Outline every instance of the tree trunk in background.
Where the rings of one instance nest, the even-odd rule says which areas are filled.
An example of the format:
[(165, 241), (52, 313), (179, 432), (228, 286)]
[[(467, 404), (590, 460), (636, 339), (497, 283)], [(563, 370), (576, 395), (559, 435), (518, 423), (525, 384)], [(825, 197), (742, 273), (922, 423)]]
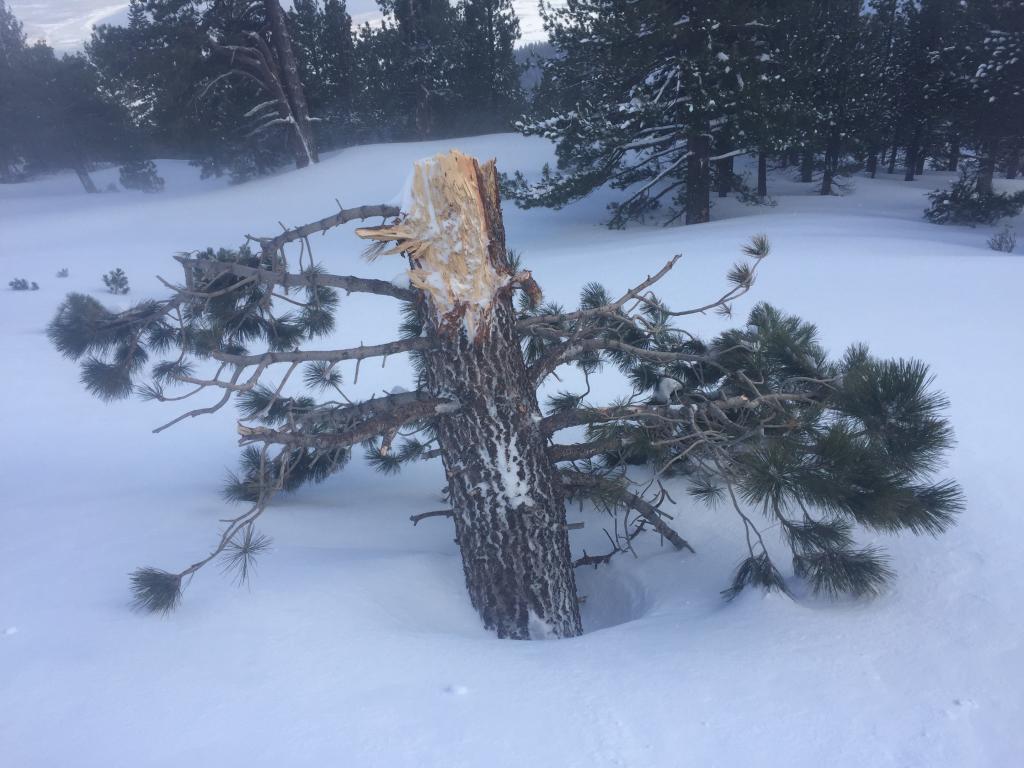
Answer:
[(924, 173), (926, 160), (929, 152), (929, 147), (924, 146), (919, 149), (916, 166), (916, 174), (921, 175)]
[(1006, 168), (1006, 179), (1014, 179), (1018, 176), (1020, 164), (1020, 147), (1019, 143), (1015, 141), (1012, 145), (1007, 159)]
[(993, 180), (995, 161), (995, 155), (994, 146), (990, 144), (985, 144), (980, 148), (978, 162), (977, 185), (977, 189), (980, 194), (992, 194), (993, 190)]
[(914, 128), (910, 142), (907, 147), (905, 163), (905, 181), (914, 181), (918, 161), (918, 154), (920, 151), (920, 144), (922, 136), (922, 127), (920, 123), (917, 123)]
[(887, 169), (887, 174), (894, 174), (898, 155), (898, 144), (894, 141), (890, 149), (890, 152)]
[(733, 187), (734, 157), (717, 160), (717, 190), (719, 198), (724, 198), (728, 196)]
[(954, 133), (950, 141), (947, 169), (949, 171), (957, 171), (960, 157), (960, 139), (959, 134)]
[(866, 170), (870, 178), (875, 178), (876, 176), (879, 160), (877, 147), (873, 147), (869, 149), (866, 161)]
[(303, 87), (299, 75), (296, 59), (292, 48), (283, 10), (278, 0), (264, 0), (264, 4), (271, 26), (272, 40), (283, 82), (282, 84), (290, 107), (297, 140), (301, 143), (306, 160), (297, 159), (297, 167), (303, 167), (311, 162), (316, 164), (319, 159)]
[[(468, 593), (485, 626), (504, 638), (573, 637), (582, 632), (561, 483), (547, 452), (547, 442), (539, 427), (540, 411), (515, 328), (513, 276), (506, 254), (496, 169), (492, 161), (481, 166), (474, 159), (453, 151), (416, 165), (407, 217), (394, 226), (358, 230), (359, 235), (379, 240), (397, 240), (410, 261), (409, 282), (421, 292), (420, 306), (428, 332), (439, 341), (439, 348), (424, 354), (427, 391), (459, 402), (458, 409), (440, 416), (436, 423)], [(529, 282), (528, 272), (517, 278)]]
[(813, 181), (814, 159), (814, 155), (813, 151), (809, 149), (805, 149), (801, 157), (800, 170), (800, 181), (804, 183), (810, 183)]
[(99, 193), (84, 163), (78, 162), (74, 168), (77, 176), (87, 193)]
[(838, 166), (839, 158), (839, 136), (836, 130), (832, 128), (829, 133), (824, 158), (824, 168), (820, 192), (824, 196), (831, 195), (834, 181), (834, 176)]
[(708, 135), (701, 133), (694, 133), (689, 136), (688, 144), (690, 153), (687, 163), (685, 224), (707, 223), (710, 219), (710, 141)]
[(758, 154), (757, 193), (759, 198), (764, 199), (767, 195), (767, 151), (761, 150)]

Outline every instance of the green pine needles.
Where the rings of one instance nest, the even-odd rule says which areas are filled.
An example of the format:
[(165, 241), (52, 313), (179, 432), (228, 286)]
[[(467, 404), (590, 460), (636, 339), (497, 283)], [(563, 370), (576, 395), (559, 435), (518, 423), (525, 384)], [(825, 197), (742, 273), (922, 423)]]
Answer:
[[(649, 530), (679, 550), (693, 550), (669, 516), (670, 478), (683, 483), (693, 501), (737, 515), (743, 526), (742, 557), (723, 594), (730, 599), (748, 587), (792, 593), (798, 581), (822, 596), (876, 596), (894, 576), (878, 537), (902, 533), (937, 535), (952, 526), (965, 503), (958, 484), (936, 476), (955, 438), (945, 414), (948, 404), (922, 361), (875, 359), (864, 346), (854, 346), (837, 360), (827, 356), (814, 325), (766, 304), (757, 304), (742, 325), (705, 340), (680, 327), (687, 316), (712, 311), (729, 316), (734, 301), (749, 291), (770, 248), (765, 237), (756, 237), (744, 250), (745, 259), (730, 270), (726, 292), (706, 305), (677, 311), (650, 290), (680, 257), (617, 299), (598, 283), (584, 285), (577, 309), (541, 302), (532, 278), (521, 284), (515, 328), (528, 374), (538, 389), (564, 365), (582, 373), (583, 391), (564, 389), (548, 397), (536, 425), (549, 440), (548, 453), (567, 499), (585, 500), (608, 516), (609, 551), (580, 556), (576, 567), (605, 564), (617, 553), (632, 551), (636, 537)], [(228, 521), (209, 555), (178, 573), (142, 567), (130, 579), (137, 608), (163, 613), (177, 607), (186, 580), (214, 558), (243, 583), (271, 542), (253, 528), (276, 494), (328, 478), (349, 463), (358, 445), (373, 468), (392, 476), (409, 463), (435, 459), (443, 454), (436, 426), (461, 405), (429, 387), (428, 355), (440, 349), (415, 290), (387, 282), (332, 274), (305, 262), (309, 247), (303, 244), (298, 271), (289, 272), (283, 245), (369, 213), (353, 208), (258, 243), (259, 253), (247, 247), (179, 255), (185, 282), (165, 301), (144, 301), (115, 314), (87, 295), (69, 294), (47, 330), (59, 352), (79, 363), (85, 388), (107, 401), (132, 395), (167, 403), (211, 391), (220, 394), (216, 403), (181, 414), (160, 429), (233, 403), (238, 407), (242, 465), (228, 476), (224, 495), (243, 510)], [(384, 295), (402, 302), (401, 337), (384, 345), (308, 351), (302, 345), (330, 333), (342, 304), (341, 291)], [(358, 380), (360, 360), (408, 353), (415, 373), (412, 392), (399, 387), (361, 403), (346, 396), (346, 382)], [(608, 365), (624, 376), (630, 390), (614, 403), (593, 403), (590, 380)], [(576, 427), (583, 441), (560, 444), (558, 434)], [(412, 515), (413, 520), (451, 515), (451, 509)], [(268, 383), (269, 369), (281, 374)]]

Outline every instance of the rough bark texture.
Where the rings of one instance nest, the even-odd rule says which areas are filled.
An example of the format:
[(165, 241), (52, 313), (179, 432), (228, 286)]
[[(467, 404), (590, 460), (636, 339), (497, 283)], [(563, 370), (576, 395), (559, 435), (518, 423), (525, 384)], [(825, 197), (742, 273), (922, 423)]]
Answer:
[(506, 255), (497, 176), (493, 161), (481, 166), (472, 158), (453, 152), (417, 165), (406, 219), (393, 227), (359, 231), (364, 236), (397, 241), (410, 260), (410, 283), (420, 290), (428, 334), (437, 338), (437, 348), (426, 353), (427, 389), (432, 395), (459, 402), (459, 408), (438, 418), (436, 430), (447, 475), (457, 541), (461, 552), (468, 592), (486, 627), (504, 638), (572, 637), (582, 632), (562, 489), (542, 433), (536, 393), (524, 363), (515, 327), (513, 276)]
[(687, 166), (686, 189), (686, 224), (707, 223), (710, 219), (710, 141), (707, 134), (692, 134), (688, 140), (690, 152)]

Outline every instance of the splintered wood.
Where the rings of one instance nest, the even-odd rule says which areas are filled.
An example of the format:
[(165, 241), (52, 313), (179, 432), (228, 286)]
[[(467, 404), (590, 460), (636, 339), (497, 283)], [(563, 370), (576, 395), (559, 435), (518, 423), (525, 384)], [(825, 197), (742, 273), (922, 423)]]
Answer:
[(491, 252), (492, 227), (485, 198), (495, 181), (494, 161), (481, 165), (456, 150), (415, 164), (410, 191), (402, 206), (404, 216), (392, 225), (356, 229), (357, 235), (366, 239), (397, 242), (386, 254), (406, 253), (410, 263), (408, 274), (411, 285), (426, 294), (439, 328), (457, 328), (460, 320), (471, 340), (487, 324), (492, 301), (497, 293), (514, 280), (504, 264), (497, 263)]

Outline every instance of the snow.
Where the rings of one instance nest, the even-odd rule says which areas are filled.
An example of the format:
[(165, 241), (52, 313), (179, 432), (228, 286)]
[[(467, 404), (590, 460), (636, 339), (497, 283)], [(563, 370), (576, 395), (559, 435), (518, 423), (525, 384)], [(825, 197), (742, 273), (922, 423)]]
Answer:
[[(128, 19), (128, 2), (111, 2), (107, 0), (50, 0), (44, 3), (25, 0), (11, 0), (8, 5), (22, 22), (30, 44), (42, 39), (60, 52), (78, 51), (89, 38), (94, 25), (105, 24), (125, 26)], [(520, 21), (521, 36), (520, 45), (547, 40), (537, 0), (513, 0), (513, 6)], [(381, 21), (382, 17), (376, 0), (347, 0), (346, 7), (352, 19), (354, 29), (367, 22), (376, 27)], [(565, 0), (552, 0), (551, 5), (558, 7), (565, 5)], [(291, 8), (290, 0), (283, 0), (284, 8)]]
[[(717, 296), (743, 242), (764, 231), (773, 245), (755, 289), (735, 307), (738, 327), (754, 302), (765, 299), (816, 322), (833, 353), (863, 339), (879, 354), (925, 358), (950, 399), (959, 442), (947, 472), (964, 483), (969, 507), (959, 526), (941, 537), (885, 540), (899, 578), (877, 601), (830, 603), (799, 592), (795, 599), (749, 592), (727, 605), (718, 596), (744, 547), (739, 523), (694, 505), (676, 488), (673, 523), (698, 552), (684, 555), (641, 539), (637, 559), (622, 554), (608, 567), (578, 573), (587, 634), (577, 639), (534, 643), (497, 640), (483, 630), (466, 596), (450, 520), (434, 517), (413, 528), (409, 515), (439, 508), (442, 473), (436, 462), (411, 466), (396, 479), (376, 474), (358, 459), (330, 481), (277, 500), (260, 527), (275, 540), (249, 589), (237, 589), (214, 570), (201, 571), (187, 588), (182, 608), (165, 620), (128, 611), (126, 574), (137, 565), (182, 568), (210, 549), (225, 511), (218, 494), (224, 467), (236, 463), (234, 415), (226, 409), (153, 436), (148, 430), (174, 416), (173, 406), (133, 401), (106, 406), (83, 392), (76, 369), (49, 346), (42, 331), (66, 291), (85, 291), (115, 306), (165, 294), (155, 275), (177, 280), (174, 253), (266, 234), (328, 214), (337, 206), (391, 200), (415, 159), (454, 147), (535, 177), (553, 152), (544, 140), (491, 136), (425, 144), (367, 146), (332, 155), (314, 167), (232, 187), (222, 180), (202, 181), (184, 162), (160, 162), (166, 192), (85, 195), (72, 174), (0, 188), (0, 257), (5, 277), (39, 281), (40, 291), (0, 293), (2, 452), (0, 456), (0, 752), (7, 766), (324, 766), (441, 767), (765, 766), (854, 768), (984, 768), (1017, 765), (1024, 750), (1024, 610), (1020, 568), (1024, 489), (1013, 388), (1024, 376), (1018, 334), (1024, 259), (985, 247), (993, 228), (938, 227), (921, 220), (925, 192), (952, 181), (954, 174), (928, 172), (919, 181), (857, 178), (845, 197), (820, 198), (805, 185), (771, 177), (775, 208), (720, 204), (707, 226), (608, 230), (598, 225), (615, 193), (602, 192), (561, 211), (505, 209), (508, 239), (551, 299), (569, 305), (584, 282), (600, 279), (615, 296), (680, 252), (685, 255), (658, 288), (679, 309)], [(343, 296), (337, 343), (380, 343), (394, 336), (400, 317), (388, 298)], [(395, 262), (366, 263), (352, 226), (313, 241), (314, 255), (333, 271), (391, 279)], [(381, 366), (344, 364), (346, 395), (364, 397), (413, 383), (408, 363), (397, 356)], [(574, 547), (602, 552), (604, 517), (572, 507)], [(104, 293), (100, 275), (119, 265), (127, 271), (133, 292), (117, 299)], [(619, 379), (593, 376), (594, 403), (621, 393)], [(727, 322), (709, 315), (686, 326), (708, 334)], [(118, 177), (111, 168), (95, 175), (101, 190)]]

